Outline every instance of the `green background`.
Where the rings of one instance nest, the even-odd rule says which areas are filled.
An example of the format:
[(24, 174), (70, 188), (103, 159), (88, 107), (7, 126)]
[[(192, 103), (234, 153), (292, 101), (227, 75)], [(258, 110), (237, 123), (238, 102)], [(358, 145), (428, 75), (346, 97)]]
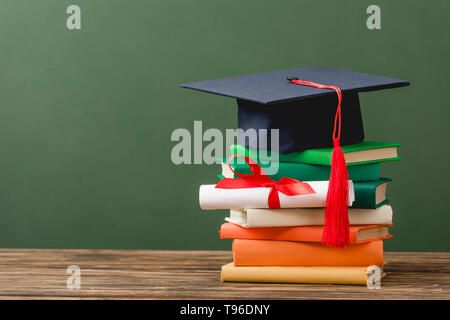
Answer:
[[(360, 94), (367, 139), (401, 142), (401, 162), (382, 164), (382, 174), (394, 179), (388, 190), (394, 210), (394, 238), (384, 243), (387, 250), (418, 251), (449, 251), (450, 199), (449, 103), (450, 5), (449, 1), (381, 1), (157, 0), (1, 0), (0, 10), (0, 247), (168, 249), (230, 249), (230, 241), (218, 240), (218, 229), (227, 211), (209, 212), (200, 210), (198, 203), (199, 184), (214, 183), (218, 167), (214, 165), (173, 165), (169, 156), (175, 143), (170, 141), (171, 132), (177, 128), (193, 129), (193, 120), (203, 120), (203, 128), (235, 128), (237, 108), (234, 100), (178, 88), (181, 83), (245, 74), (319, 65), (406, 79), (412, 83), (411, 87)], [(77, 3), (81, 8), (82, 29), (70, 31), (66, 27), (66, 7)], [(366, 9), (371, 3), (381, 6), (381, 30), (368, 30)]]

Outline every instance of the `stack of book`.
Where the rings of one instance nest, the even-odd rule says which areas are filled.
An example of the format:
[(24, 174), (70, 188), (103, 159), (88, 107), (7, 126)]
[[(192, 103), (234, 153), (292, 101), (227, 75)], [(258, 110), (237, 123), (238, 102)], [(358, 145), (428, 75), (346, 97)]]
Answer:
[[(225, 160), (222, 179), (215, 185), (200, 186), (199, 202), (203, 209), (230, 209), (230, 215), (220, 231), (221, 237), (234, 239), (233, 246), (234, 262), (222, 267), (222, 281), (364, 284), (375, 279), (372, 275), (382, 277), (383, 255), (383, 239), (390, 237), (388, 228), (392, 223), (392, 210), (386, 197), (386, 187), (390, 179), (380, 177), (380, 162), (398, 159), (397, 152), (398, 144), (366, 141), (358, 93), (407, 86), (409, 81), (380, 76), (322, 67), (311, 67), (217, 79), (183, 84), (182, 87), (234, 98), (238, 107), (238, 145), (232, 145), (231, 154), (239, 156)], [(245, 159), (244, 164), (234, 160)], [(368, 277), (368, 269), (374, 272)]]
[[(382, 270), (383, 262), (383, 246), (382, 239), (390, 238), (388, 227), (392, 225), (392, 209), (386, 196), (386, 188), (391, 179), (380, 177), (380, 162), (398, 160), (397, 149), (398, 143), (365, 142), (342, 147), (344, 152), (350, 179), (353, 185), (354, 199), (349, 208), (350, 236), (350, 244), (344, 248), (327, 247), (321, 243), (324, 220), (324, 208), (310, 207), (287, 208), (280, 209), (256, 208), (241, 189), (244, 199), (232, 198), (223, 193), (219, 197), (206, 193), (203, 186), (200, 193), (200, 205), (206, 209), (223, 209), (229, 203), (230, 215), (220, 229), (220, 238), (225, 239), (234, 239), (232, 248), (234, 261), (222, 267), (222, 281), (257, 282), (313, 283), (355, 284), (366, 285), (369, 274), (368, 266), (375, 265)], [(313, 186), (329, 177), (332, 148), (312, 149), (288, 154), (279, 154), (278, 173), (268, 176), (275, 181), (285, 177), (308, 182)], [(263, 169), (275, 164), (269, 163), (263, 165), (258, 156), (258, 152), (238, 145), (232, 145), (232, 153), (246, 156), (257, 161)], [(231, 161), (232, 170), (240, 174), (251, 174), (249, 166), (243, 161)], [(236, 177), (224, 158), (220, 178), (233, 178)]]

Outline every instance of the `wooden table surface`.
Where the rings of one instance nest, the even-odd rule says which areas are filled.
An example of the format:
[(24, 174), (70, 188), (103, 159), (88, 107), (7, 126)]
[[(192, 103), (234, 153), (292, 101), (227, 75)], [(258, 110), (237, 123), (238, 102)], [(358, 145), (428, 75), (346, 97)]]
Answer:
[[(54, 250), (20, 249), (0, 249), (0, 298), (5, 299), (187, 299), (450, 299), (450, 253), (433, 253), (389, 252), (385, 253), (387, 277), (383, 279), (379, 290), (374, 289), (370, 290), (364, 286), (339, 285), (280, 284), (240, 283), (224, 283), (220, 281), (220, 266), (233, 260), (231, 251), (197, 251), (113, 250)], [(66, 272), (69, 265), (78, 265), (81, 271), (81, 289), (69, 290), (66, 286), (66, 281), (69, 276)]]

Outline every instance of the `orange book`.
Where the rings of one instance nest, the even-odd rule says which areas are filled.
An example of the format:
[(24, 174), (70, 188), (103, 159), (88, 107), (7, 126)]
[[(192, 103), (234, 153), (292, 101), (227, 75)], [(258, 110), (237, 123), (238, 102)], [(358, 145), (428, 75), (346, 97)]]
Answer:
[(383, 244), (382, 240), (378, 240), (359, 244), (352, 244), (343, 248), (328, 247), (319, 243), (264, 240), (237, 239), (233, 241), (233, 254), (235, 266), (356, 266), (383, 265)]
[[(221, 239), (244, 239), (267, 240), (295, 241), (306, 242), (321, 242), (321, 238), (323, 230), (323, 226), (310, 226), (288, 227), (267, 227), (247, 228), (231, 223), (223, 223), (219, 232)], [(389, 238), (393, 237), (389, 233), (388, 227), (392, 225), (365, 225), (361, 226), (350, 226), (350, 243), (354, 244)]]

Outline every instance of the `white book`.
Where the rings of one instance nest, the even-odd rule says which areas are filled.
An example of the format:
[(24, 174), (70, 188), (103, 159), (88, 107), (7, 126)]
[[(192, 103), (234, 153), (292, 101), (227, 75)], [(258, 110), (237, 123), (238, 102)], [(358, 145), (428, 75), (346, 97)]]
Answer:
[[(293, 226), (324, 225), (324, 208), (296, 208), (294, 209), (230, 209), (230, 217), (225, 218), (226, 221), (237, 224), (243, 227), (272, 227)], [(349, 208), (348, 211), (350, 225), (392, 224), (392, 207), (389, 205), (384, 205), (375, 209)]]
[[(270, 189), (265, 187), (234, 189), (228, 189), (216, 188), (215, 185), (201, 185), (199, 192), (199, 197), (200, 207), (205, 210), (222, 209), (264, 208), (268, 208), (268, 200)], [(279, 192), (280, 208), (298, 208), (311, 207), (316, 208), (325, 207), (328, 188), (328, 181), (308, 181), (307, 183), (311, 186), (316, 193), (291, 196)], [(349, 180), (349, 191), (348, 206), (351, 206), (355, 199), (353, 183)]]

